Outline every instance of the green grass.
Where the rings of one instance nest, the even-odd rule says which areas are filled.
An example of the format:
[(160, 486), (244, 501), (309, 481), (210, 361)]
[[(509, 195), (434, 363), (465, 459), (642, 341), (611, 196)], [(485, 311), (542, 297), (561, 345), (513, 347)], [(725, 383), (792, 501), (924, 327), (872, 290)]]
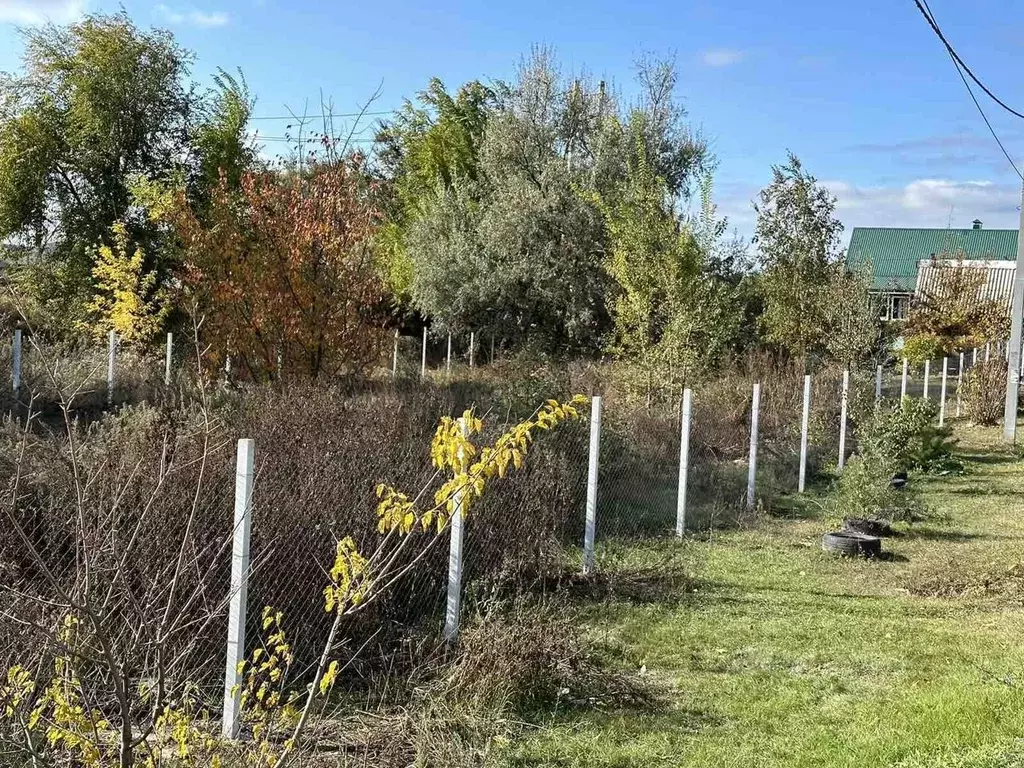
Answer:
[(506, 749), (502, 760), (511, 766), (620, 767), (631, 766), (815, 766), (901, 766), (905, 768), (1001, 768), (1024, 765), (1024, 681), (1024, 571), (1010, 570), (1024, 559), (1024, 462), (998, 445), (996, 431), (962, 430), (960, 435), (969, 470), (964, 476), (912, 479), (924, 486), (924, 499), (935, 515), (885, 544), (895, 558), (888, 561), (841, 560), (822, 553), (818, 546), (825, 524), (819, 514), (760, 519), (748, 527), (677, 545), (669, 540), (618, 553), (613, 566), (624, 570), (668, 557), (696, 577), (693, 591), (652, 595), (642, 600), (612, 599), (584, 611), (592, 635), (622, 643), (665, 690), (663, 703), (655, 708), (597, 712), (552, 718)]

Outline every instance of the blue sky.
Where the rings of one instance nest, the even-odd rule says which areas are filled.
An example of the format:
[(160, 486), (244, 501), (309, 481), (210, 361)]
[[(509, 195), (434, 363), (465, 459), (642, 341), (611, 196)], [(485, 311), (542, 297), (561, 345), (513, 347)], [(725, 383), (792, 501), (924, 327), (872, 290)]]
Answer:
[[(717, 153), (716, 196), (720, 211), (741, 234), (750, 234), (753, 220), (750, 201), (789, 148), (837, 195), (846, 226), (967, 226), (977, 216), (989, 227), (1016, 227), (1019, 183), (985, 128), (951, 64), (911, 0), (863, 0), (856, 4), (800, 0), (658, 0), (630, 3), (605, 0), (501, 3), (393, 0), (360, 3), (305, 0), (167, 0), (163, 4), (122, 0), (0, 0), (0, 71), (18, 68), (20, 51), (14, 26), (47, 18), (62, 22), (86, 11), (112, 11), (123, 5), (139, 25), (168, 27), (197, 57), (193, 75), (204, 84), (216, 67), (241, 68), (258, 99), (256, 115), (277, 115), (318, 105), (321, 92), (343, 113), (356, 108), (382, 85), (374, 110), (393, 109), (436, 74), (452, 87), (471, 78), (510, 78), (520, 57), (535, 43), (554, 46), (567, 71), (582, 69), (616, 82), (628, 93), (632, 62), (642, 52), (675, 53), (680, 71), (679, 95)], [(930, 0), (933, 12), (964, 59), (1004, 99), (1024, 112), (1024, 84), (1018, 75), (1024, 56), (1024, 5), (993, 0)], [(1024, 122), (984, 104), (1011, 153), (1024, 163)], [(284, 122), (259, 121), (263, 135), (283, 135)]]

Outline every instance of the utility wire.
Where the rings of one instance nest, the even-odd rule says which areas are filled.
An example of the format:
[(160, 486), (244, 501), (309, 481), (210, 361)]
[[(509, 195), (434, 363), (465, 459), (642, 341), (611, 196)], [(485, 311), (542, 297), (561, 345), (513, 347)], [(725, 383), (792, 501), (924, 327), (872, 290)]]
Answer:
[(965, 72), (994, 100), (1010, 112), (1024, 119), (1024, 116), (1011, 108), (997, 98), (974, 76), (942, 34), (931, 13), (926, 0), (914, 0), (916, 5), (944, 44), (958, 74), (989, 131), (1012, 168), (1020, 179), (1024, 182), (1024, 176), (1002, 143), (967, 79)]
[(927, 4), (927, 0), (914, 0), (916, 6), (945, 47), (953, 60), (992, 100), (1012, 114), (1024, 120), (1024, 114), (1012, 108), (993, 93), (973, 72), (958, 54), (944, 35), (934, 18)]
[[(304, 118), (294, 115), (287, 115), (285, 116), (254, 116), (249, 118), (250, 121), (291, 120), (297, 123), (304, 122), (314, 122), (322, 117), (317, 115), (309, 115)], [(336, 118), (349, 118), (367, 116), (383, 116), (396, 114), (396, 110), (387, 110), (385, 111), (371, 111), (355, 113), (328, 113), (327, 117)]]

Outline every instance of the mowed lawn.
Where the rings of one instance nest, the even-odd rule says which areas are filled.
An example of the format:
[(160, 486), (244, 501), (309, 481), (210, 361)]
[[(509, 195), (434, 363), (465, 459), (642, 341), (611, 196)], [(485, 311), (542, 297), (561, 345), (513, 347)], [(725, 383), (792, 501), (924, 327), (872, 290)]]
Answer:
[(667, 541), (629, 554), (636, 562), (669, 556), (695, 576), (693, 592), (664, 594), (645, 600), (612, 600), (586, 611), (590, 631), (627, 646), (630, 656), (665, 691), (658, 706), (555, 716), (507, 751), (510, 766), (796, 766), (902, 766), (908, 768), (1005, 768), (1024, 764), (1024, 636), (1024, 461), (999, 444), (997, 430), (964, 430), (959, 434), (968, 472), (960, 476), (911, 479), (922, 486), (932, 517), (885, 544), (894, 557), (888, 561), (841, 560), (820, 552), (819, 541), (826, 526), (820, 501), (812, 498), (788, 519), (767, 517), (747, 528), (693, 539), (682, 546)]

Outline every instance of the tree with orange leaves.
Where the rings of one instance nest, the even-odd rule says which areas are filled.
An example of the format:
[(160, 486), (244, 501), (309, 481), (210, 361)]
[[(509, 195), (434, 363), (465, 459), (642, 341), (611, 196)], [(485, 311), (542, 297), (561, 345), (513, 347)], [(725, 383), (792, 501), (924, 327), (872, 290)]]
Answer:
[(376, 316), (375, 308), (383, 305), (384, 287), (374, 267), (370, 240), (380, 220), (359, 156), (307, 167), (300, 173), (261, 172), (244, 174), (238, 191), (231, 190), (223, 178), (213, 194), (208, 208), (201, 218), (189, 206), (183, 193), (150, 211), (171, 226), (180, 241), (184, 258), (184, 286), (191, 294), (202, 323), (202, 335), (216, 361), (231, 355), (233, 367), (257, 381), (285, 377), (313, 378), (365, 371), (379, 361), (385, 337), (383, 316)]

